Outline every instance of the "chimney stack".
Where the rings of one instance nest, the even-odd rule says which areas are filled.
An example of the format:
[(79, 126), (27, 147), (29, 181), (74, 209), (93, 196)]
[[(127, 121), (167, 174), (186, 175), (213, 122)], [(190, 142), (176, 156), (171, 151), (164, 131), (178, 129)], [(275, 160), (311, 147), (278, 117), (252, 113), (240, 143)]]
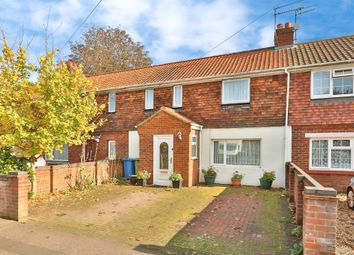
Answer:
[(274, 39), (274, 44), (276, 48), (281, 47), (292, 46), (294, 43), (294, 34), (296, 29), (293, 27), (292, 26), (290, 22), (286, 22), (284, 28), (283, 24), (279, 24), (277, 25), (277, 29), (275, 30)]

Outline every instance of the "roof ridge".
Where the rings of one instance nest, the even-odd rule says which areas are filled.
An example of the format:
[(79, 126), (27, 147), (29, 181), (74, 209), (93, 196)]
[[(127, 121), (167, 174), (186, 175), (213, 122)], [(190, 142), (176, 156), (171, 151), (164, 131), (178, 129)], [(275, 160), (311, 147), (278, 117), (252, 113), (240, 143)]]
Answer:
[(318, 42), (323, 41), (335, 40), (343, 38), (354, 37), (354, 34), (347, 34), (349, 35), (344, 35), (340, 36), (327, 38), (319, 39), (314, 40), (310, 41), (296, 43), (293, 45), (298, 45), (309, 44)]
[(117, 73), (129, 72), (130, 71), (150, 68), (163, 66), (181, 63), (188, 62), (211, 58), (225, 57), (226, 56), (244, 53), (251, 52), (256, 52), (274, 48), (274, 46), (270, 46), (270, 47), (259, 48), (246, 50), (242, 51), (228, 53), (216, 55), (209, 56), (196, 58), (189, 59), (170, 62), (159, 64), (148, 66), (141, 67), (128, 69), (119, 71), (113, 71), (101, 73), (94, 74), (90, 75), (85, 75), (88, 77), (100, 76), (112, 74)]
[[(117, 73), (121, 73), (126, 72), (138, 70), (152, 68), (157, 67), (166, 66), (174, 64), (185, 63), (201, 60), (206, 59), (223, 57), (233, 55), (251, 52), (256, 52), (274, 48), (274, 46), (270, 46), (270, 47), (259, 48), (240, 51), (216, 55), (202, 57), (176, 61), (153, 65), (149, 66), (145, 66), (136, 68), (126, 69), (128, 70), (115, 71), (105, 72), (89, 75), (87, 75), (87, 77), (91, 77), (108, 75)], [(343, 38), (353, 37), (354, 35), (354, 34), (351, 34), (347, 35), (343, 35), (341, 36), (328, 38), (320, 39), (304, 42), (295, 43), (296, 46), (301, 45), (310, 44), (323, 41), (335, 40)]]

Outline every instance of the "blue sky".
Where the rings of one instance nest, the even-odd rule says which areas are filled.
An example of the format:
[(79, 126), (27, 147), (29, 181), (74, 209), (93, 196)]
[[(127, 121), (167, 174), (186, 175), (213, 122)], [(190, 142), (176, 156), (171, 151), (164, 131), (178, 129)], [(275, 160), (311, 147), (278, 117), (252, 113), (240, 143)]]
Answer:
[[(291, 0), (284, 1), (276, 0), (263, 1), (259, 0), (104, 0), (72, 40), (79, 41), (81, 36), (91, 25), (116, 27), (120, 26), (128, 32), (135, 40), (143, 43), (153, 60), (154, 64), (169, 62), (204, 56), (210, 49), (257, 17), (273, 7), (291, 2)], [(69, 55), (69, 47), (62, 48), (66, 41), (96, 4), (99, 0), (0, 0), (1, 6), (6, 7), (0, 9), (0, 27), (5, 33), (12, 46), (22, 38), (24, 44), (31, 42), (28, 49), (30, 60), (35, 61), (39, 55), (43, 53), (45, 36), (44, 25), (48, 23), (48, 30), (49, 46), (61, 50), (61, 57)], [(315, 11), (299, 17), (300, 30), (298, 32), (298, 42), (307, 41), (350, 34), (354, 34), (354, 0), (305, 0), (287, 8), (315, 5)], [(213, 51), (209, 55), (226, 53), (269, 46), (273, 46), (273, 14), (271, 12), (264, 17)], [(293, 21), (293, 14), (279, 16), (278, 22)]]

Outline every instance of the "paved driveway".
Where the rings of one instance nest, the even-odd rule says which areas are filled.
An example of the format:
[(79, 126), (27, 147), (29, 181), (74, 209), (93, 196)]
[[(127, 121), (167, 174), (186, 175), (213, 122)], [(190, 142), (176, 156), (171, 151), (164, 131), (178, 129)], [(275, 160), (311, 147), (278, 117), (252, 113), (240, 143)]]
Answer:
[(224, 186), (184, 188), (180, 190), (150, 187), (144, 188), (128, 186), (118, 186), (107, 184), (89, 191), (79, 192), (71, 192), (42, 197), (30, 202), (30, 220), (25, 224), (2, 220), (0, 222), (0, 254), (42, 255), (49, 254), (145, 254), (286, 254), (295, 241), (289, 233), (292, 227), (286, 199), (279, 190), (265, 191), (255, 187), (232, 188)]

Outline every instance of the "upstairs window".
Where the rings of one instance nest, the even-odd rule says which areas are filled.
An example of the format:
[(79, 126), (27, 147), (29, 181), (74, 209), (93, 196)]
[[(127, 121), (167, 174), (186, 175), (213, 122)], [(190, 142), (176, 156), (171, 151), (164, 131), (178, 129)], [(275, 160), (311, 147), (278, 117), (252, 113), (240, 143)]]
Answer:
[(154, 103), (154, 92), (153, 88), (149, 88), (145, 90), (145, 108), (146, 110), (150, 110), (153, 109)]
[(60, 150), (54, 149), (52, 152), (52, 157), (46, 154), (45, 156), (45, 160), (48, 161), (64, 161), (62, 162), (68, 161), (68, 145), (64, 145)]
[(173, 102), (172, 106), (175, 108), (180, 107), (182, 107), (182, 101), (183, 95), (182, 90), (182, 86), (174, 86), (173, 89)]
[(111, 113), (116, 111), (116, 93), (114, 92), (109, 92), (108, 103), (108, 112), (110, 112)]
[(222, 86), (222, 104), (230, 104), (245, 103), (249, 103), (250, 101), (250, 80), (248, 79), (243, 79), (241, 80), (233, 80), (223, 81)]
[(345, 96), (350, 96), (354, 95), (353, 90), (353, 78), (354, 72), (352, 68), (346, 69), (338, 69), (331, 71), (321, 71), (312, 73), (311, 97), (316, 99), (317, 98), (342, 97)]

